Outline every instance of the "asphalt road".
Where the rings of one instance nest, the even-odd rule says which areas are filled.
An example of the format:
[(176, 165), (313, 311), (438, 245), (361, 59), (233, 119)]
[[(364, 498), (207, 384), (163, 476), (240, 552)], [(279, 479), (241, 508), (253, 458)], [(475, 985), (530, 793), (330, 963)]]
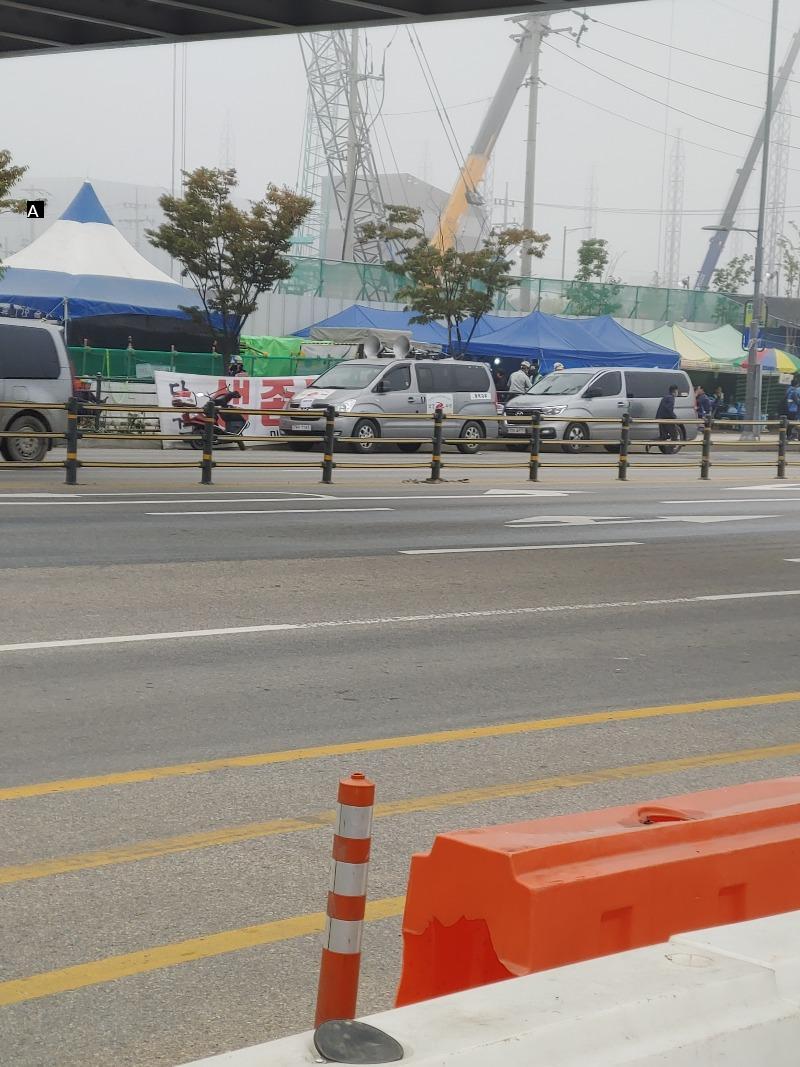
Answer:
[(800, 484), (775, 482), (765, 470), (738, 468), (706, 485), (685, 471), (643, 473), (621, 486), (604, 471), (560, 472), (530, 494), (524, 480), (487, 468), (437, 486), (369, 474), (323, 490), (310, 475), (288, 473), (267, 493), (252, 474), (202, 492), (165, 473), (149, 486), (110, 476), (72, 491), (30, 475), (0, 487), (0, 908), (0, 1060), (16, 1066), (170, 1065), (306, 1028), (312, 1017), (331, 833), (337, 777), (358, 768), (375, 779), (383, 808), (376, 822), (360, 1011), (389, 1007), (400, 966), (400, 913), (410, 854), (429, 846), (437, 831), (622, 803), (800, 771), (794, 669), (800, 589)]

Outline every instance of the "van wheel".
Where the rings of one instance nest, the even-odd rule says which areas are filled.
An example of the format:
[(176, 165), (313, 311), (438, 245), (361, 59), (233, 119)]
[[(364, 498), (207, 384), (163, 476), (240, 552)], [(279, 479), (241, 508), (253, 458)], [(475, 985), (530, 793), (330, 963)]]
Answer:
[(364, 419), (357, 422), (351, 436), (356, 439), (350, 443), (350, 450), (362, 455), (372, 455), (377, 451), (380, 432), (378, 425), (371, 420)]
[(397, 445), (398, 450), (403, 453), (414, 453), (419, 451), (421, 447), (421, 442), (405, 442)]
[(460, 434), (459, 441), (456, 446), (459, 452), (463, 454), (472, 455), (476, 454), (480, 451), (481, 443), (485, 437), (485, 432), (482, 426), (476, 422), (467, 422), (463, 427)]
[(25, 431), (32, 433), (40, 433), (47, 432), (47, 428), (41, 420), (31, 415), (26, 415), (17, 419), (8, 427), (9, 431), (19, 432), (22, 436), (5, 438), (8, 459), (12, 462), (40, 462), (44, 460), (48, 449), (48, 439), (29, 436), (24, 436)]
[(589, 441), (590, 434), (587, 426), (579, 423), (571, 423), (567, 426), (563, 439), (565, 443), (561, 446), (563, 452), (575, 455), (580, 454), (584, 449), (585, 443)]
[(0, 441), (0, 455), (5, 461), (10, 461), (10, 457), (7, 446), (7, 439), (3, 437)]

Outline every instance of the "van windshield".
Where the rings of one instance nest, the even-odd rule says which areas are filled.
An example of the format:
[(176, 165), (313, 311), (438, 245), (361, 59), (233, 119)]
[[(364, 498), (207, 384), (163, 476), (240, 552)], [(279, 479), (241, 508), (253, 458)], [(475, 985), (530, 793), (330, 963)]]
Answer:
[(342, 363), (325, 372), (312, 383), (312, 388), (349, 389), (362, 389), (370, 385), (387, 364), (359, 362), (357, 363)]
[(580, 391), (595, 375), (596, 371), (582, 372), (572, 372), (568, 371), (550, 374), (540, 380), (529, 390), (528, 395), (572, 395)]

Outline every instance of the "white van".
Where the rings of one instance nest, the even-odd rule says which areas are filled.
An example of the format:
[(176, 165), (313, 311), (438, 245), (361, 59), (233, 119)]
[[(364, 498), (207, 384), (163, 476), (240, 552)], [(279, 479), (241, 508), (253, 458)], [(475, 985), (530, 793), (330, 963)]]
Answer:
[[(381, 438), (431, 438), (432, 420), (409, 417), (433, 413), (439, 405), (445, 413), (444, 440), (453, 443), (462, 453), (475, 454), (485, 438), (497, 438), (497, 416), (501, 409), (498, 405), (495, 386), (486, 364), (453, 359), (381, 359), (376, 357), (342, 361), (324, 373), (306, 390), (291, 399), (280, 419), (281, 433), (294, 438), (290, 447), (309, 450), (314, 444), (302, 438), (322, 433), (322, 414), (327, 405), (336, 408), (335, 432), (337, 437), (354, 438), (350, 446), (356, 452), (369, 455), (377, 450)], [(422, 445), (417, 441), (400, 442), (397, 447), (404, 452), (416, 452)], [(387, 415), (408, 417), (383, 418)]]
[[(674, 385), (679, 390), (675, 402), (677, 442), (694, 439), (699, 433), (692, 384), (686, 372), (678, 370), (611, 368), (606, 369), (588, 368), (554, 372), (536, 382), (529, 391), (516, 397), (505, 405), (505, 414), (509, 416), (527, 416), (537, 410), (548, 420), (541, 427), (541, 442), (561, 441), (564, 452), (578, 453), (594, 438), (605, 440), (619, 432), (619, 422), (626, 412), (634, 420), (631, 430), (631, 440), (654, 441), (659, 440), (659, 426), (653, 423), (639, 424), (636, 420), (655, 419), (660, 401)], [(531, 428), (523, 423), (500, 422), (501, 437), (528, 437)], [(588, 420), (609, 419), (605, 425)], [(614, 446), (606, 445), (608, 451), (615, 451)], [(679, 444), (664, 449), (677, 450)]]
[(25, 403), (25, 407), (0, 407), (0, 431), (19, 431), (19, 436), (0, 438), (0, 456), (11, 462), (41, 462), (55, 439), (29, 436), (25, 433), (65, 433), (67, 425), (66, 408), (36, 408), (37, 404), (66, 404), (73, 393), (72, 371), (60, 328), (39, 320), (0, 319), (0, 401), (7, 403)]

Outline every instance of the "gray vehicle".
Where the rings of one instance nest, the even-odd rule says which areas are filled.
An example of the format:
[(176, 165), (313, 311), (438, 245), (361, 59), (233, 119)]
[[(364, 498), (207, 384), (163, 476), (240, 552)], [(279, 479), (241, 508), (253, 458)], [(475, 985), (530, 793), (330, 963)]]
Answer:
[[(580, 452), (594, 438), (605, 440), (619, 432), (619, 422), (626, 412), (634, 420), (655, 419), (660, 401), (674, 384), (678, 389), (675, 405), (675, 442), (661, 445), (663, 452), (677, 451), (682, 441), (694, 439), (698, 433), (698, 422), (695, 410), (693, 389), (688, 375), (680, 370), (611, 368), (606, 369), (589, 368), (554, 372), (541, 379), (526, 393), (518, 396), (505, 405), (505, 414), (527, 416), (538, 410), (548, 421), (542, 423), (541, 438), (543, 442), (561, 442), (562, 449), (570, 454)], [(655, 424), (640, 424), (634, 421), (631, 430), (631, 440), (659, 442), (659, 427)], [(500, 436), (508, 438), (529, 436), (529, 427), (523, 423), (500, 422)], [(593, 423), (594, 419), (609, 419), (608, 425)], [(615, 446), (606, 444), (607, 451), (616, 451)]]
[[(15, 404), (65, 404), (73, 392), (72, 371), (61, 331), (58, 327), (38, 321), (0, 319), (0, 402)], [(16, 462), (41, 462), (53, 444), (53, 439), (34, 437), (25, 434), (46, 432), (65, 433), (67, 424), (66, 409), (27, 407), (0, 407), (0, 431), (19, 431), (19, 436), (0, 438), (0, 454), (6, 460)]]
[[(302, 440), (304, 436), (321, 434), (323, 429), (322, 414), (327, 405), (336, 408), (335, 432), (337, 437), (356, 438), (350, 448), (363, 454), (370, 454), (377, 450), (381, 438), (430, 438), (431, 420), (410, 417), (433, 413), (440, 404), (447, 417), (444, 423), (444, 439), (466, 454), (477, 453), (484, 438), (497, 438), (497, 416), (501, 409), (497, 403), (495, 387), (486, 364), (450, 359), (412, 359), (375, 357), (343, 361), (324, 373), (306, 390), (300, 393), (288, 403), (280, 422), (281, 433), (297, 439), (290, 444), (296, 449), (311, 448), (314, 442)], [(401, 441), (397, 447), (404, 452), (415, 452), (422, 446), (418, 441)]]

